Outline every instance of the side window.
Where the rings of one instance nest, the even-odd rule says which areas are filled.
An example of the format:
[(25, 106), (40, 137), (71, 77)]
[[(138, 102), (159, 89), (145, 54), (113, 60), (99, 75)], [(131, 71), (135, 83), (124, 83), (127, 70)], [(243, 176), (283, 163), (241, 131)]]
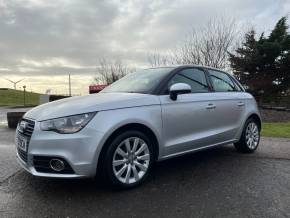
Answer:
[(233, 82), (235, 83), (236, 90), (240, 92), (243, 92), (242, 85), (240, 84), (239, 83), (236, 79), (235, 77)]
[(191, 86), (192, 92), (193, 93), (208, 92), (208, 86), (205, 74), (202, 70), (196, 69), (186, 69), (181, 71), (175, 75), (171, 79), (168, 84), (168, 91), (170, 87), (170, 86), (176, 83), (185, 83)]
[(236, 89), (235, 85), (231, 79), (227, 74), (218, 71), (212, 70), (208, 70), (209, 72), (213, 87), (215, 91), (220, 92), (225, 92), (236, 91)]

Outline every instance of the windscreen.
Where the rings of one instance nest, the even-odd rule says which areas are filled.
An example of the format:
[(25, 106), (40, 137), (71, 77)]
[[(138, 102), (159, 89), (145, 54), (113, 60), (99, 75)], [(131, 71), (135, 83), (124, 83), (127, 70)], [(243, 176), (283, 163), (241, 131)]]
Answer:
[(129, 74), (126, 76), (115, 82), (100, 92), (104, 93), (120, 92), (131, 93), (140, 93), (149, 94), (159, 85), (162, 80), (173, 68), (152, 68), (138, 71), (134, 73)]

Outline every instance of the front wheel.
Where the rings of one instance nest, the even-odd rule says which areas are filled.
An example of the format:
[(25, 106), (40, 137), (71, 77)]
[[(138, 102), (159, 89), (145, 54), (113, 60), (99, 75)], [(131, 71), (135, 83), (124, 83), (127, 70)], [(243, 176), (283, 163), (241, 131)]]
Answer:
[(153, 148), (151, 140), (143, 133), (138, 131), (133, 130), (129, 130), (118, 135), (110, 144), (106, 152), (103, 162), (105, 176), (113, 186), (121, 188), (129, 188), (134, 187), (140, 184), (145, 180), (148, 175), (154, 160), (153, 155)]
[(234, 144), (236, 149), (241, 152), (246, 153), (250, 153), (254, 152), (257, 148), (259, 144), (260, 138), (260, 130), (259, 125), (257, 121), (251, 118), (246, 121), (242, 135), (240, 139), (237, 143)]

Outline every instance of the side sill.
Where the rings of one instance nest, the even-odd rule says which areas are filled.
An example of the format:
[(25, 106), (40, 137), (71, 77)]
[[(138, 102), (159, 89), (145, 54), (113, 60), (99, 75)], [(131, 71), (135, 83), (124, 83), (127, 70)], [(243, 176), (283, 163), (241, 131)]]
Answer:
[(191, 149), (189, 150), (176, 153), (164, 156), (158, 159), (158, 161), (161, 161), (175, 157), (184, 155), (190, 153), (192, 153), (208, 149), (219, 146), (224, 145), (231, 143), (237, 142), (237, 139), (232, 139), (234, 140), (229, 140), (224, 142), (215, 144), (202, 147), (198, 148)]

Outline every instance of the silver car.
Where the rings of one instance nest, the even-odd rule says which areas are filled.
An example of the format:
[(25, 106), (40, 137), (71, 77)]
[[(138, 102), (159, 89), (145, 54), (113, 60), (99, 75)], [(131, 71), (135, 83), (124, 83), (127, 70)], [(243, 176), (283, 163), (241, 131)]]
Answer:
[(257, 148), (259, 143), (261, 126), (261, 120), (255, 100), (232, 75), (213, 68), (191, 65), (174, 67), (152, 68), (130, 74), (104, 89), (101, 93), (79, 97), (73, 97), (38, 106), (27, 112), (19, 123), (16, 133), (17, 159), (21, 166), (35, 176), (66, 178), (93, 177), (98, 173), (113, 185), (125, 188), (133, 187), (143, 182), (147, 177), (154, 162), (216, 146), (233, 143), (237, 150), (246, 153), (254, 152)]

